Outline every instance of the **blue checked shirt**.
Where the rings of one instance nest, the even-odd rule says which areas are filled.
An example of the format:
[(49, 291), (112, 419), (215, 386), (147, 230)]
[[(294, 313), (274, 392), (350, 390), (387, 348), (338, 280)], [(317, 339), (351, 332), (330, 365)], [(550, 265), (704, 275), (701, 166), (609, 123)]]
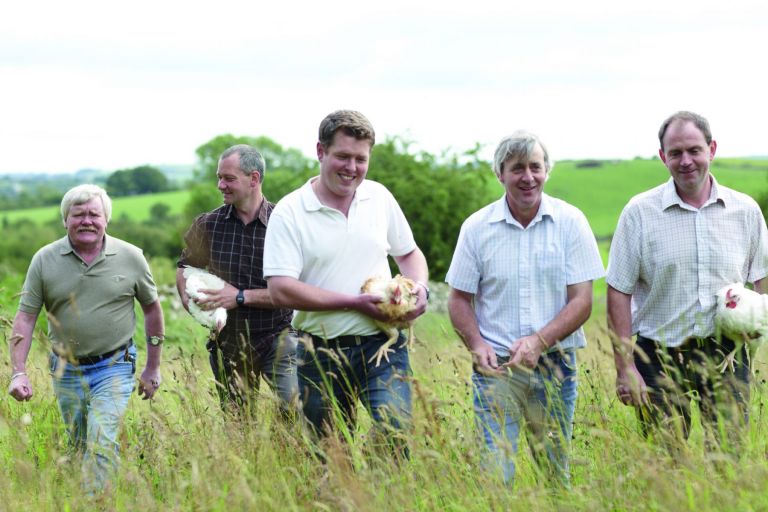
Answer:
[(680, 346), (687, 337), (706, 337), (714, 334), (714, 315), (716, 307), (716, 292), (725, 285), (734, 282), (753, 282), (768, 275), (768, 233), (759, 207), (753, 199), (746, 195), (719, 185), (713, 177), (711, 194), (707, 202), (699, 209), (684, 203), (677, 193), (671, 177), (666, 183), (633, 197), (623, 210), (610, 248), (607, 283), (620, 292), (631, 295), (632, 331), (671, 347)]
[[(561, 200), (543, 194), (538, 214), (525, 229), (512, 216), (504, 197), (473, 214), (463, 224), (446, 280), (452, 288), (474, 295), (474, 308), (480, 333), (499, 355), (508, 356), (510, 347), (517, 339), (534, 333), (551, 321), (567, 304), (567, 286), (597, 279), (605, 275), (595, 238), (583, 213), (573, 206)], [(586, 345), (584, 331), (580, 328), (549, 350), (580, 348)]]

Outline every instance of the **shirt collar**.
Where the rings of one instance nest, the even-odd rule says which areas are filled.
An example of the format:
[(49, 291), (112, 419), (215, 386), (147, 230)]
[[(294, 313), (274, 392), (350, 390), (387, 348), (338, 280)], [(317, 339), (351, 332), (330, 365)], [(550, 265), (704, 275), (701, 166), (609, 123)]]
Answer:
[[(512, 215), (506, 201), (506, 194), (494, 203), (491, 213), (488, 218), (489, 223), (504, 221), (509, 224), (520, 226), (520, 224)], [(542, 193), (540, 205), (536, 215), (528, 226), (532, 226), (541, 221), (546, 217), (550, 218), (554, 222), (557, 216), (555, 210), (551, 197), (544, 193)]]
[[(671, 176), (664, 186), (662, 194), (662, 209), (666, 210), (668, 208), (675, 205), (685, 209), (692, 209), (693, 207), (684, 202), (679, 196), (675, 187), (673, 178)], [(710, 172), (711, 188), (709, 199), (702, 205), (701, 209), (713, 203), (720, 203), (726, 205), (725, 196), (719, 188), (716, 178)]]
[[(317, 211), (327, 207), (322, 204), (312, 188), (312, 182), (320, 177), (316, 176), (311, 178), (310, 178), (300, 190), (302, 200), (305, 210), (310, 211)], [(357, 188), (352, 203), (352, 205), (360, 201), (366, 200), (372, 197), (372, 193), (367, 180), (363, 180)]]
[[(101, 249), (101, 253), (107, 255), (112, 255), (117, 253), (117, 249), (113, 238), (105, 234), (103, 244)], [(69, 236), (65, 236), (62, 243), (60, 247), (60, 254), (63, 255), (69, 254), (71, 253), (76, 254), (74, 249), (69, 238)]]
[[(266, 227), (268, 223), (269, 213), (270, 204), (265, 196), (262, 196), (262, 203), (257, 214), (256, 218)], [(225, 206), (224, 217), (230, 220), (240, 221), (239, 215), (237, 216), (234, 205), (230, 204)]]

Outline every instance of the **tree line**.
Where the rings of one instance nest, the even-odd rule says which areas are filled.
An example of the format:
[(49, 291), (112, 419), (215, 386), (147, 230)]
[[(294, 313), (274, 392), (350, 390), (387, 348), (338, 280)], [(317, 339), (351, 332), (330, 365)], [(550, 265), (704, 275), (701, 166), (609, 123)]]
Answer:
[[(414, 152), (407, 141), (395, 136), (377, 144), (373, 149), (367, 178), (383, 183), (396, 197), (411, 225), (417, 242), (427, 258), (432, 276), (441, 280), (447, 271), (461, 224), (468, 215), (496, 198), (488, 182), (496, 180), (488, 164), (478, 157), (479, 147), (465, 153), (436, 156), (423, 151)], [(264, 156), (267, 167), (263, 189), (265, 196), (274, 203), (318, 173), (318, 163), (292, 148), (285, 148), (266, 136), (254, 137), (225, 134), (215, 137), (197, 148), (198, 161), (190, 187), (190, 198), (181, 215), (170, 215), (168, 207), (160, 203), (153, 205), (150, 220), (141, 223), (127, 218), (113, 218), (107, 231), (142, 248), (149, 257), (177, 258), (183, 246), (183, 235), (195, 216), (223, 204), (217, 187), (216, 172), (219, 154), (232, 145), (244, 143), (256, 147)], [(3, 230), (6, 235), (0, 239), (0, 253), (4, 255), (0, 270), (25, 272), (31, 257), (38, 248), (63, 236), (60, 220), (39, 226), (23, 220), (12, 224), (4, 221)], [(147, 165), (113, 173), (104, 185), (112, 197), (137, 193), (150, 183), (163, 188), (162, 180)]]

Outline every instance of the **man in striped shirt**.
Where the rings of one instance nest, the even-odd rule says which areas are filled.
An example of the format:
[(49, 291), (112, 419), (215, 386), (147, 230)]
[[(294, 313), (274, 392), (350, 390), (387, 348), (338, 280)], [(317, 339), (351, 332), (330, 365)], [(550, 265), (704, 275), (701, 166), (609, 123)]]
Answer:
[(576, 349), (584, 347), (586, 342), (582, 326), (592, 311), (592, 280), (603, 277), (604, 272), (595, 238), (584, 215), (575, 207), (542, 192), (552, 167), (547, 150), (537, 137), (527, 132), (518, 132), (501, 140), (495, 152), (494, 171), (505, 188), (505, 196), (472, 215), (464, 222), (446, 280), (451, 286), (448, 306), (451, 321), (473, 356), (474, 372), (472, 376), (476, 420), (488, 449), (486, 464), (490, 469), (501, 469), (505, 480), (512, 481), (515, 471), (514, 458), (522, 421), (526, 421), (531, 434), (529, 443), (556, 483), (569, 485), (568, 450), (577, 395)]
[(702, 420), (710, 441), (719, 439), (718, 420), (728, 420), (731, 440), (738, 444), (739, 426), (746, 425), (749, 396), (749, 375), (745, 346), (741, 347), (734, 370), (723, 375), (717, 367), (735, 347), (734, 340), (715, 337), (716, 291), (731, 282), (753, 282), (757, 291), (764, 291), (764, 278), (768, 273), (768, 234), (760, 208), (752, 198), (720, 185), (709, 170), (717, 148), (706, 119), (692, 112), (680, 111), (666, 119), (659, 130), (659, 156), (672, 175), (667, 182), (632, 198), (621, 214), (611, 246), (607, 278), (608, 322), (613, 333), (618, 395), (622, 402), (636, 407), (646, 434), (653, 428), (666, 441), (678, 441), (687, 438), (691, 423), (690, 408), (691, 396), (698, 396)]

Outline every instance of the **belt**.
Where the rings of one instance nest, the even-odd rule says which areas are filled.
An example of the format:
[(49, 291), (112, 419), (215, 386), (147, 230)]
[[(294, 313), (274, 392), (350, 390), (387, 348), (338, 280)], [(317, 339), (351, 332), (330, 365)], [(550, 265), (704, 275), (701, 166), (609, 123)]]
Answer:
[(389, 338), (385, 333), (381, 332), (373, 335), (344, 335), (328, 339), (305, 332), (299, 332), (299, 336), (310, 335), (314, 343), (318, 344), (322, 344), (333, 347), (349, 347), (362, 345), (363, 343), (379, 341), (383, 343)]
[(71, 364), (80, 366), (85, 365), (91, 365), (96, 364), (105, 360), (111, 358), (121, 352), (126, 351), (133, 345), (132, 340), (127, 343), (117, 348), (99, 355), (84, 356), (79, 358), (67, 357), (67, 361)]

